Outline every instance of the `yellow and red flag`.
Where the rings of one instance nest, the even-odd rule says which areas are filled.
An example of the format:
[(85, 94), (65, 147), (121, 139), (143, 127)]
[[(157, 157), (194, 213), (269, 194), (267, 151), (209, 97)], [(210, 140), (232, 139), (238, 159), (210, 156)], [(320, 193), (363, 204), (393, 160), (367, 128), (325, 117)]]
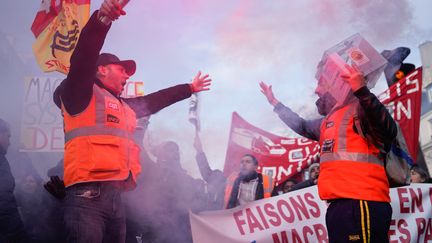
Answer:
[(33, 23), (31, 29), (36, 38), (32, 48), (38, 63), (42, 70), (46, 72), (58, 71), (67, 74), (70, 66), (70, 57), (75, 47), (82, 29), (88, 20), (90, 13), (90, 0), (42, 0), (41, 7), (37, 14)]

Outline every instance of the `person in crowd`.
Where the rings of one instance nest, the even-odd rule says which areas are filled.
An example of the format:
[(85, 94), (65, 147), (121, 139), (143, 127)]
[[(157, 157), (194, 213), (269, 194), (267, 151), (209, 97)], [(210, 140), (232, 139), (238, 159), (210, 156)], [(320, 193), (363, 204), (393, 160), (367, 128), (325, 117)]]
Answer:
[(196, 149), (196, 159), (199, 169), (201, 175), (207, 185), (207, 210), (218, 210), (223, 209), (224, 205), (225, 190), (226, 182), (226, 178), (221, 170), (215, 170), (211, 169), (209, 163), (205, 154), (203, 150), (202, 143), (200, 137), (198, 133), (196, 133), (194, 144), (194, 148)]
[(233, 174), (228, 177), (225, 190), (225, 208), (229, 209), (232, 208), (249, 203), (253, 201), (261, 199), (270, 197), (274, 187), (273, 180), (271, 177), (257, 172), (258, 167), (259, 163), (256, 157), (250, 154), (245, 154), (240, 160), (240, 172), (237, 174)]
[(22, 220), (18, 210), (16, 199), (14, 195), (15, 183), (15, 179), (11, 172), (9, 163), (6, 157), (6, 154), (10, 145), (11, 130), (8, 123), (2, 119), (0, 119), (0, 242), (4, 241), (13, 243), (20, 242), (30, 242), (31, 239), (26, 231)]
[(292, 191), (293, 187), (297, 184), (297, 181), (293, 179), (289, 179), (287, 180), (283, 183), (282, 192), (283, 193), (287, 193), (291, 191)]
[(273, 179), (270, 177), (257, 172), (258, 164), (256, 157), (250, 154), (245, 154), (240, 161), (240, 171), (238, 174), (234, 173), (227, 178), (223, 174), (221, 170), (212, 170), (209, 165), (207, 158), (203, 150), (201, 140), (198, 133), (196, 133), (194, 144), (197, 153), (196, 158), (201, 175), (207, 183), (209, 202), (209, 209), (233, 208), (237, 206), (246, 204), (253, 201), (270, 197), (273, 190)]
[(319, 170), (320, 168), (319, 163), (314, 163), (310, 165), (308, 169), (309, 179), (306, 180), (295, 185), (291, 188), (291, 192), (292, 191), (303, 189), (312, 186), (317, 185), (318, 178), (319, 174)]
[(384, 156), (380, 151), (388, 151), (397, 134), (396, 123), (384, 106), (367, 88), (365, 79), (360, 70), (354, 65), (346, 65), (347, 73), (342, 73), (341, 78), (350, 85), (351, 90), (345, 100), (339, 100), (329, 91), (332, 84), (321, 78), (315, 91), (319, 98), (316, 103), (319, 114), (326, 117), (310, 120), (306, 120), (301, 117), (276, 99), (273, 93), (272, 88), (263, 82), (260, 83), (261, 91), (266, 97), (269, 103), (274, 106), (274, 110), (283, 122), (300, 135), (320, 142), (320, 173), (318, 179), (318, 189), (321, 200), (326, 200), (330, 203), (326, 213), (326, 224), (330, 242), (348, 242), (352, 240), (374, 242), (389, 242), (388, 235), (391, 220), (392, 210), (390, 203), (389, 186), (384, 167)]
[(410, 170), (411, 170), (411, 183), (430, 183), (432, 182), (428, 175), (426, 171), (417, 165), (413, 165)]
[(135, 190), (126, 194), (128, 200), (127, 204), (128, 215), (131, 215), (130, 220), (130, 227), (134, 232), (133, 234), (140, 236), (143, 242), (159, 242), (163, 243), (178, 242), (192, 242), (192, 237), (189, 219), (189, 211), (197, 212), (203, 210), (205, 205), (205, 194), (202, 181), (192, 178), (182, 167), (180, 161), (180, 150), (178, 144), (172, 141), (167, 141), (160, 144), (151, 150), (157, 161), (152, 161), (149, 154), (144, 155), (145, 160), (143, 160), (147, 169), (138, 178), (139, 184)]
[(33, 238), (32, 242), (38, 243), (53, 242), (65, 242), (64, 233), (62, 236), (62, 221), (58, 220), (53, 220), (59, 213), (58, 208), (56, 208), (57, 201), (48, 194), (43, 188), (43, 182), (41, 177), (38, 174), (30, 173), (25, 175), (22, 180), (18, 182), (16, 193), (17, 203), (19, 207), (19, 211), (22, 216), (24, 224), (26, 230)]
[[(64, 172), (65, 197), (63, 201), (64, 205), (64, 219), (68, 242), (101, 242), (109, 239), (110, 242), (124, 242), (126, 233), (125, 214), (121, 197), (122, 192), (132, 190), (136, 185), (136, 179), (141, 170), (139, 159), (139, 147), (134, 140), (134, 133), (136, 126), (136, 119), (150, 115), (176, 102), (190, 97), (192, 93), (208, 90), (211, 80), (207, 75), (202, 76), (200, 72), (193, 78), (191, 83), (174, 86), (142, 97), (123, 99), (120, 95), (128, 78), (135, 73), (136, 65), (133, 60), (121, 60), (113, 54), (100, 52), (111, 24), (106, 25), (101, 19), (108, 18), (111, 22), (126, 14), (117, 0), (105, 0), (98, 11), (94, 12), (82, 30), (77, 44), (70, 60), (71, 65), (68, 75), (54, 92), (54, 102), (61, 108), (64, 120), (65, 141)], [(47, 190), (61, 186), (52, 181), (47, 184)], [(87, 227), (77, 227), (83, 224)], [(50, 190), (55, 193), (56, 189)]]

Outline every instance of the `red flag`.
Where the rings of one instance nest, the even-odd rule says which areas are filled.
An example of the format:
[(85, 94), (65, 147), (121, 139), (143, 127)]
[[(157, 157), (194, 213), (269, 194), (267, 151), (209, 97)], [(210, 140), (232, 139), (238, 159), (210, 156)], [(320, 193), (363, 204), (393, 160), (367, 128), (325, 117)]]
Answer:
[(257, 169), (262, 173), (273, 177), (278, 184), (299, 173), (306, 168), (312, 163), (317, 161), (319, 157), (319, 146), (318, 142), (304, 138), (288, 138), (275, 135), (265, 131), (250, 124), (234, 112), (232, 116), (232, 121), (228, 147), (224, 169), (224, 174), (227, 176), (238, 171), (240, 158), (245, 154), (252, 154), (258, 159), (260, 167)]
[(35, 19), (31, 27), (31, 29), (35, 37), (37, 38), (42, 31), (52, 22), (54, 18), (56, 18), (62, 7), (62, 1), (58, 0), (42, 0), (40, 9), (39, 10), (36, 15)]
[(400, 126), (407, 144), (408, 149), (412, 159), (416, 162), (417, 156), (419, 134), (419, 130), (421, 110), (422, 82), (422, 68), (420, 67), (393, 85), (387, 90), (377, 97), (387, 108), (394, 119), (394, 120), (398, 122)]

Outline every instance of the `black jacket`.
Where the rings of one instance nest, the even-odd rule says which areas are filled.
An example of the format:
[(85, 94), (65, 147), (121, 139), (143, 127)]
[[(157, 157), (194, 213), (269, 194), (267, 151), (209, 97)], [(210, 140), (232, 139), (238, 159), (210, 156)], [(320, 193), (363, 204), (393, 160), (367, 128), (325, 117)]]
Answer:
[(15, 208), (16, 210), (17, 205), (14, 194), (15, 182), (13, 175), (12, 175), (8, 160), (5, 156), (6, 152), (0, 145), (0, 215), (7, 213), (10, 209)]

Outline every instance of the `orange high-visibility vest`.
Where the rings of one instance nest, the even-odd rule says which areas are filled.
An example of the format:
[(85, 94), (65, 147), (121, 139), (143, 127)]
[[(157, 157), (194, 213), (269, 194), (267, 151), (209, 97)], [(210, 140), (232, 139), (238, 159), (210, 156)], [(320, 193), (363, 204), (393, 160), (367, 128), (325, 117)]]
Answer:
[(343, 199), (351, 199), (366, 200), (384, 202), (390, 202), (389, 191), (389, 185), (384, 167), (384, 161), (379, 157), (380, 151), (374, 145), (355, 132), (353, 126), (358, 118), (357, 110), (359, 105), (357, 101), (343, 107), (326, 117), (323, 121), (321, 125), (320, 146), (321, 144), (320, 163), (320, 174), (318, 180), (318, 189), (320, 198), (324, 200)]
[(62, 103), (62, 111), (64, 118), (65, 144), (64, 165), (64, 182), (66, 187), (79, 183), (85, 182), (104, 181), (119, 181), (126, 180), (131, 174), (132, 178), (125, 186), (125, 189), (132, 189), (136, 184), (136, 178), (141, 170), (141, 166), (139, 162), (139, 155), (140, 149), (134, 140), (134, 133), (136, 126), (136, 117), (135, 113), (127, 104), (113, 96), (110, 92), (94, 84), (93, 89), (93, 95), (87, 108), (79, 114), (75, 115), (68, 114)]
[[(228, 205), (228, 204), (235, 181), (237, 179), (238, 175), (237, 173), (232, 173), (227, 179), (225, 190), (224, 203), (224, 207), (225, 209)], [(263, 184), (264, 198), (270, 198), (273, 188), (273, 179), (271, 176), (267, 176), (267, 175), (262, 174)]]

